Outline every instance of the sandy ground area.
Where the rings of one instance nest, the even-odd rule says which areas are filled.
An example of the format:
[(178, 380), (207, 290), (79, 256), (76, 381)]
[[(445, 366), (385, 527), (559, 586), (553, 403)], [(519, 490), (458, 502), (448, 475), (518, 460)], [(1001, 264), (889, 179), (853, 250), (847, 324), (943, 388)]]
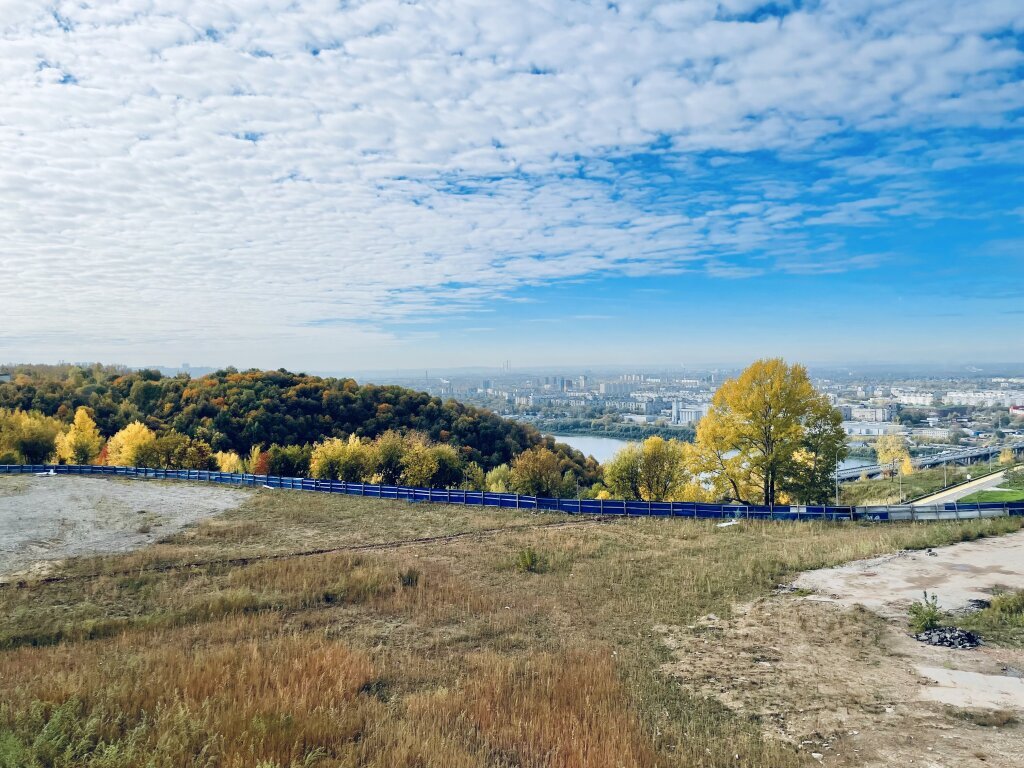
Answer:
[(970, 651), (927, 646), (911, 638), (906, 627), (906, 606), (926, 588), (937, 593), (948, 608), (964, 607), (969, 599), (986, 597), (993, 586), (1024, 588), (1024, 533), (935, 549), (935, 555), (908, 553), (802, 574), (793, 586), (819, 591), (808, 596), (786, 592), (739, 608), (726, 620), (711, 615), (686, 627), (658, 627), (674, 657), (664, 668), (695, 693), (714, 697), (733, 710), (758, 719), (774, 736), (794, 744), (820, 765), (879, 767), (896, 765), (950, 768), (954, 766), (994, 766), (1018, 768), (1024, 764), (1024, 650), (984, 646)]
[(71, 556), (124, 551), (146, 545), (197, 521), (236, 507), (250, 494), (246, 490), (213, 485), (192, 485), (183, 483), (65, 476), (45, 477), (20, 475), (0, 477), (0, 581), (24, 573), (39, 575), (47, 572), (55, 562)]
[(872, 559), (853, 562), (842, 566), (803, 573), (794, 583), (795, 587), (814, 591), (818, 599), (849, 607), (858, 604), (888, 618), (904, 617), (911, 602), (921, 600), (924, 590), (937, 596), (940, 606), (948, 611), (967, 608), (973, 600), (990, 598), (993, 588), (1024, 590), (1024, 531), (1000, 537), (983, 539), (928, 551), (905, 552)]

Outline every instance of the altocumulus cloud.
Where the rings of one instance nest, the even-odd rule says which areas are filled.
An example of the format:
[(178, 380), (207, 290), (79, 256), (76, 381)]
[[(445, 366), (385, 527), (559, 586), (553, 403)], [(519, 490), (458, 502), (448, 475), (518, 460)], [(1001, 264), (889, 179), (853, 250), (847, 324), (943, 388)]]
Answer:
[(710, 274), (740, 279), (772, 272), (827, 273), (879, 264), (886, 255), (845, 246), (844, 229), (945, 214), (950, 200), (941, 175), (966, 164), (1004, 163), (1024, 153), (1019, 137), (1008, 141), (1023, 104), (1020, 5), (1008, 0), (839, 0), (808, 3), (704, 2), (433, 2), (41, 3), (13, 1), (0, 19), (0, 260), (5, 341), (30, 332), (36, 348), (68, 349), (73, 338), (101, 354), (100, 338), (150, 338), (212, 351), (199, 339), (217, 337), (229, 351), (261, 344), (283, 349), (327, 339), (345, 349), (389, 343), (388, 326), (441, 312), (473, 311), (535, 283), (608, 275)]

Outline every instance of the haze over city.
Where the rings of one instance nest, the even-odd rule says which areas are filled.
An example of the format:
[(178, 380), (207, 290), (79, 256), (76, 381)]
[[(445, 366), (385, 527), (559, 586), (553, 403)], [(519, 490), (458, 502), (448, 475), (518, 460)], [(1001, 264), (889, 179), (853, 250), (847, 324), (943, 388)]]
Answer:
[(135, 365), (192, 363), (328, 371), (468, 366), (742, 363), (767, 354), (815, 363), (1024, 360), (1020, 333), (1024, 238), (1022, 20), (1019, 3), (984, 1), (762, 3), (731, 0), (681, 3), (247, 3), (243, 9), (208, 3), (171, 10), (120, 3), (8, 4), (0, 28), (0, 357), (9, 360), (101, 360)]

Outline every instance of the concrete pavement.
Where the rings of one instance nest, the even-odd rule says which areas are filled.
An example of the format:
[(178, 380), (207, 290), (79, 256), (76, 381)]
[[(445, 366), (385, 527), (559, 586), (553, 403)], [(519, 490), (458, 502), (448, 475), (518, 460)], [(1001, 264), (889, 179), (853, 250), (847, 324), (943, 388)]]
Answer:
[(958, 501), (964, 497), (980, 491), (999, 486), (1003, 482), (1005, 471), (1000, 472), (977, 479), (951, 489), (944, 490), (918, 500), (914, 502), (912, 506), (923, 506), (938, 505)]

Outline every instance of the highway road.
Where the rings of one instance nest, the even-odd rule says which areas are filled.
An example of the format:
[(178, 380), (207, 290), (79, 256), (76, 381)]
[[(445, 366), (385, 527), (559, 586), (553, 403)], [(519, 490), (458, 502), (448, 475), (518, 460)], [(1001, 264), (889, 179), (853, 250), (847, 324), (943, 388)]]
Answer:
[(1003, 482), (1005, 473), (1001, 471), (969, 482), (951, 489), (944, 490), (914, 502), (912, 506), (925, 506), (951, 503), (971, 494), (998, 486)]

